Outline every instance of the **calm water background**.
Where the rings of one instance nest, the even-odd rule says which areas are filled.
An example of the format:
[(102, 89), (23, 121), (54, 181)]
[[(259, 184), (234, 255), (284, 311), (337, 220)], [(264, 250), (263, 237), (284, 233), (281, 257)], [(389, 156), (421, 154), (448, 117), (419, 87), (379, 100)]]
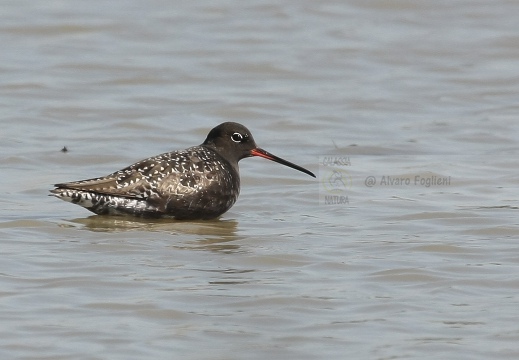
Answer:
[[(2, 108), (0, 142), (0, 358), (5, 359), (486, 359), (517, 359), (519, 355), (519, 270), (518, 185), (519, 2), (512, 0), (432, 1), (204, 1), (0, 1), (0, 99)], [(85, 210), (46, 195), (53, 183), (100, 176), (152, 155), (201, 143), (210, 128), (223, 121), (238, 121), (249, 127), (261, 147), (319, 173), (319, 180), (261, 159), (242, 160), (242, 194), (237, 204), (219, 220), (203, 222), (140, 221), (93, 216)], [(446, 184), (420, 185), (421, 179), (450, 179)]]

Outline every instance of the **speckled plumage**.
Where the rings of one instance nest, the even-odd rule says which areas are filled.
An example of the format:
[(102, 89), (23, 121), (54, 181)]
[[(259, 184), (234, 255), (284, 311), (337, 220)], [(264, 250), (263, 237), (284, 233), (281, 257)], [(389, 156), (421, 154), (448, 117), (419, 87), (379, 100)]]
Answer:
[(245, 157), (258, 156), (284, 164), (315, 177), (311, 172), (275, 156), (257, 147), (251, 134), (243, 125), (227, 122), (212, 129), (204, 143), (184, 150), (169, 152), (140, 161), (123, 169), (103, 177), (54, 185), (57, 189), (51, 190), (52, 194), (60, 199), (80, 205), (97, 214), (104, 215), (130, 215), (148, 217), (171, 217), (177, 219), (209, 219), (218, 217), (231, 208), (238, 198), (240, 186), (238, 161)]

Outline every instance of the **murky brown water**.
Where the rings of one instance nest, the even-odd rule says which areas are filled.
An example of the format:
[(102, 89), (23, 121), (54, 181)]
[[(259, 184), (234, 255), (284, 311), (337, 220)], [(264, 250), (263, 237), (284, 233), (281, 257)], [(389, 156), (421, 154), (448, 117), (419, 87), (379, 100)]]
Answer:
[[(519, 240), (517, 186), (518, 153), (519, 31), (517, 23), (518, 1), (479, 1), (373, 1), (211, 2), (3, 1), (0, 19), (0, 99), (2, 106), (0, 141), (0, 352), (2, 359), (244, 359), (490, 359), (519, 358)], [(86, 210), (47, 196), (52, 183), (104, 175), (145, 157), (201, 143), (210, 128), (223, 121), (238, 121), (249, 127), (261, 147), (319, 173), (319, 180), (261, 159), (242, 160), (242, 192), (237, 204), (219, 220), (203, 222), (142, 221), (92, 216)]]

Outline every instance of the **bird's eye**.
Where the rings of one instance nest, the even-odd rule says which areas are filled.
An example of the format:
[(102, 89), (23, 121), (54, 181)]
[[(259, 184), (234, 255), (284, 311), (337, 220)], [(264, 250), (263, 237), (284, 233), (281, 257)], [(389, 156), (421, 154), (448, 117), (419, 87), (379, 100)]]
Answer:
[(243, 141), (243, 135), (237, 132), (236, 132), (231, 135), (232, 142), (233, 141), (239, 143)]

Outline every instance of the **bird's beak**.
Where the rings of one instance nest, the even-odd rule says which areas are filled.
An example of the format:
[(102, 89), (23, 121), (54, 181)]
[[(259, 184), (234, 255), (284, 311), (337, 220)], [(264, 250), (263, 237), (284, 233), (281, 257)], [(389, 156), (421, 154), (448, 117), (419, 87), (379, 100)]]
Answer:
[(256, 156), (264, 158), (273, 161), (300, 171), (305, 173), (315, 178), (316, 177), (313, 173), (306, 169), (302, 167), (283, 159), (272, 154), (260, 148), (255, 148), (250, 151), (250, 155), (252, 156)]

